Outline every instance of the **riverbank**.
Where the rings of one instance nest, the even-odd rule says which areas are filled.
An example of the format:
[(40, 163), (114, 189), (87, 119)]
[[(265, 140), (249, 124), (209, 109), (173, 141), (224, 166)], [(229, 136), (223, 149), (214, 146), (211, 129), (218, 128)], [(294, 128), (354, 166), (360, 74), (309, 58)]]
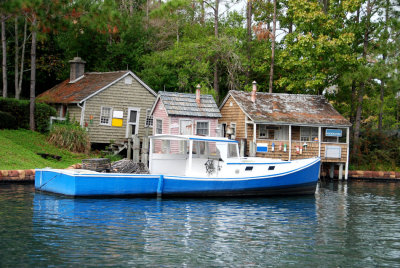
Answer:
[[(354, 170), (350, 170), (348, 174), (349, 180), (365, 180), (388, 181), (396, 181), (400, 182), (400, 172), (396, 172), (392, 171), (391, 172), (381, 171), (368, 171)], [(0, 170), (0, 182), (14, 182), (18, 183), (20, 182), (33, 183), (35, 176), (35, 169), (29, 169), (27, 170)], [(66, 169), (77, 169), (81, 168), (81, 164), (74, 164)], [(324, 179), (330, 177), (325, 174), (321, 174), (321, 179)], [(336, 171), (334, 179), (337, 179), (338, 175)]]

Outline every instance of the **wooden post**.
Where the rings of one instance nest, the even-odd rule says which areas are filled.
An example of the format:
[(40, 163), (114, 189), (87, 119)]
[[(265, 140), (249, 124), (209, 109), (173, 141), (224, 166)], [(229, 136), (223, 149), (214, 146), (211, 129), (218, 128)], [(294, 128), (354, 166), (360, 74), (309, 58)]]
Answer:
[(288, 147), (289, 151), (289, 156), (288, 160), (291, 161), (291, 157), (292, 141), (292, 125), (289, 125), (289, 149)]
[(128, 138), (127, 154), (127, 159), (131, 160), (132, 158), (132, 154), (131, 156), (132, 150), (132, 139)]
[(149, 138), (147, 137), (145, 137), (143, 138), (142, 147), (141, 162), (147, 166), (148, 166), (148, 161), (149, 157), (148, 159), (149, 147)]
[(136, 163), (140, 162), (140, 140), (138, 136), (137, 135), (133, 135), (135, 136), (132, 136), (133, 144), (133, 161)]
[(347, 153), (346, 157), (345, 172), (345, 180), (349, 179), (348, 178), (349, 161), (349, 149), (350, 133), (349, 135), (350, 130), (351, 129), (347, 128), (346, 139)]
[(245, 146), (247, 141), (245, 140), (247, 139), (241, 139), (240, 144), (240, 156), (243, 157), (244, 157), (245, 153)]
[(318, 127), (318, 157), (321, 157), (321, 138), (322, 136), (321, 127)]
[(343, 179), (343, 163), (340, 163), (339, 166), (339, 170), (338, 179), (341, 180)]
[(329, 173), (330, 179), (333, 179), (334, 177), (334, 168), (335, 166), (333, 162), (332, 164), (331, 162), (330, 167)]

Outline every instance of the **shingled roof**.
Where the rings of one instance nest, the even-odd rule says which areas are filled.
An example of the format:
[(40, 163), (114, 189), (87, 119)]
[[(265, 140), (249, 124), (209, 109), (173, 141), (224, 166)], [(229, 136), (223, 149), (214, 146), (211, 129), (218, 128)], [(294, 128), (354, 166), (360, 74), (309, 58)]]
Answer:
[[(160, 91), (157, 99), (155, 103), (156, 104), (160, 98), (165, 108), (168, 115), (181, 116), (189, 116), (217, 118), (221, 118), (221, 115), (217, 105), (212, 95), (200, 95), (200, 104), (196, 103), (196, 94), (185, 93), (169, 92)], [(154, 111), (155, 106), (153, 106)]]
[(130, 71), (117, 71), (115, 72), (91, 72), (85, 73), (83, 77), (75, 80), (76, 81), (70, 84), (70, 78), (37, 96), (37, 100), (41, 102), (52, 103), (79, 103), (85, 100), (107, 88), (130, 74), (141, 84), (154, 95), (157, 94), (134, 74)]
[(230, 96), (234, 99), (243, 111), (250, 119), (256, 123), (292, 124), (301, 125), (334, 126), (340, 126), (347, 127), (352, 124), (338, 112), (334, 108), (323, 96), (319, 95), (288, 94), (276, 93), (269, 93), (257, 92), (255, 104), (251, 100), (251, 92), (247, 92), (231, 90), (228, 94), (221, 106), (222, 107)]

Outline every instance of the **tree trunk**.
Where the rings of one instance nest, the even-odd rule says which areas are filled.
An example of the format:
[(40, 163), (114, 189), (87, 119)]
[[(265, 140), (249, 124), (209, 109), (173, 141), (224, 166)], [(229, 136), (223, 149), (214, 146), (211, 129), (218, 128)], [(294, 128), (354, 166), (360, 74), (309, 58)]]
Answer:
[(201, 9), (201, 14), (200, 21), (201, 25), (203, 25), (204, 27), (205, 21), (205, 9), (204, 0), (202, 0), (200, 1)]
[[(220, 94), (219, 89), (219, 73), (218, 69), (219, 57), (220, 56), (216, 55), (214, 61), (214, 89), (216, 96), (216, 100), (218, 104), (219, 102), (219, 98)], [(216, 40), (218, 40), (219, 35), (219, 31), (218, 27), (219, 21), (218, 16), (219, 18), (219, 0), (216, 0), (215, 2), (214, 15), (214, 32)]]
[[(358, 95), (358, 99), (356, 115), (355, 121), (354, 136), (354, 148), (357, 153), (359, 146), (359, 138), (361, 122), (362, 110), (363, 100), (365, 89), (365, 84), (363, 81), (361, 84), (360, 82), (360, 87)], [(365, 26), (364, 32), (363, 43), (363, 51), (362, 56), (365, 60), (366, 59), (367, 55), (367, 50), (369, 43), (370, 23), (372, 7), (371, 8), (370, 0), (368, 0), (366, 9), (367, 13), (366, 17), (367, 19)]]
[(247, 3), (247, 10), (246, 14), (247, 24), (247, 49), (248, 67), (246, 73), (246, 78), (248, 84), (251, 74), (252, 59), (251, 56), (251, 50), (252, 30), (252, 0), (248, 0)]
[(274, 0), (273, 3), (274, 10), (273, 11), (273, 22), (272, 37), (271, 56), (270, 74), (269, 87), (269, 93), (272, 93), (273, 89), (273, 82), (274, 68), (275, 50), (276, 31), (276, 12), (277, 0)]
[(6, 98), (7, 98), (8, 94), (7, 83), (7, 57), (6, 38), (5, 25), (6, 17), (3, 13), (1, 16), (1, 32), (2, 52), (2, 70), (3, 90), (3, 97)]
[[(18, 89), (18, 100), (22, 91), (22, 85), (24, 68), (24, 64), (25, 52), (27, 36), (27, 19), (25, 16), (24, 30), (24, 34), (22, 46), (21, 56), (21, 60), (19, 76)], [(17, 94), (16, 97), (17, 99)]]
[[(387, 56), (386, 52), (387, 46), (387, 39), (389, 34), (388, 31), (389, 10), (390, 3), (389, 0), (386, 0), (385, 13), (385, 20), (384, 39), (384, 43), (385, 41), (384, 47), (384, 51), (382, 55), (382, 58), (383, 64), (386, 64), (386, 60)], [(379, 131), (382, 131), (383, 127), (383, 122), (382, 124), (383, 118), (383, 113), (384, 99), (385, 87), (384, 78), (381, 79), (380, 96), (380, 107), (379, 114), (378, 127)]]
[(36, 75), (36, 41), (37, 43), (36, 36), (36, 26), (37, 22), (36, 17), (33, 13), (32, 28), (33, 28), (32, 33), (31, 57), (31, 67), (30, 88), (30, 118), (29, 122), (30, 124), (30, 128), (33, 132), (35, 129), (35, 119), (34, 115), (35, 109), (35, 97)]
[(18, 85), (19, 72), (18, 74), (19, 68), (19, 49), (18, 30), (18, 18), (16, 15), (15, 20), (15, 28), (14, 26), (15, 34), (15, 61), (14, 68), (15, 66), (14, 75), (15, 93), (15, 98), (18, 99), (19, 99)]

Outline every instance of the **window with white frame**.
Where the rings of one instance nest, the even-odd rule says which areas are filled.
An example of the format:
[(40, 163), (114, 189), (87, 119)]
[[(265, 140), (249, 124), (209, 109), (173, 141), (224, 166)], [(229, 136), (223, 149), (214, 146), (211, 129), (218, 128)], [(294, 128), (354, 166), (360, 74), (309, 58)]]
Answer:
[(196, 124), (196, 135), (207, 136), (209, 135), (209, 122), (207, 121), (197, 121)]
[(301, 127), (300, 130), (300, 140), (303, 141), (314, 141), (317, 137), (318, 139), (318, 128), (314, 127)]
[(235, 136), (236, 136), (236, 123), (232, 123), (231, 122), (230, 127), (232, 131), (232, 134), (230, 135)]
[(110, 107), (101, 107), (100, 124), (101, 125), (111, 125), (112, 108)]
[(162, 134), (162, 120), (160, 119), (156, 119), (156, 134)]
[(153, 125), (153, 116), (151, 115), (151, 111), (152, 110), (148, 109), (146, 111), (146, 117), (145, 126), (148, 127), (152, 127)]

